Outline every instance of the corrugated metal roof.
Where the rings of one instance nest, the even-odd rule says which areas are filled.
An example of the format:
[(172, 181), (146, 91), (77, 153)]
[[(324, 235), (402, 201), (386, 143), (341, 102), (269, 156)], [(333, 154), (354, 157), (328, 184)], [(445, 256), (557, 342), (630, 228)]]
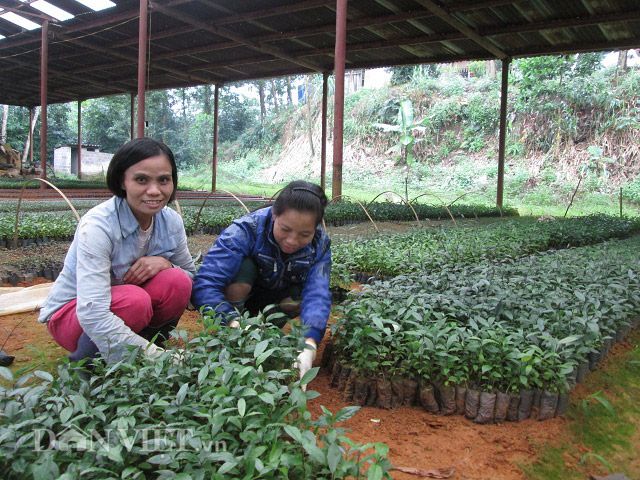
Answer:
[[(631, 0), (348, 0), (347, 69), (406, 64), (427, 63), (640, 47), (640, 1)], [(191, 86), (206, 83), (222, 83), (289, 74), (298, 74), (333, 70), (335, 18), (335, 1), (319, 0), (288, 1), (282, 0), (247, 0), (240, 2), (217, 2), (209, 0), (158, 0), (150, 3), (149, 25), (150, 39), (148, 88), (154, 89)], [(135, 93), (137, 89), (138, 0), (113, 0), (117, 6), (95, 13), (74, 0), (48, 0), (76, 17), (63, 22), (53, 21), (49, 27), (49, 102), (54, 103), (121, 93)], [(31, 106), (39, 104), (40, 30), (27, 31), (0, 19), (0, 63), (0, 103)], [(28, 5), (31, 0), (2, 0), (2, 7), (23, 14), (40, 23), (45, 16)]]

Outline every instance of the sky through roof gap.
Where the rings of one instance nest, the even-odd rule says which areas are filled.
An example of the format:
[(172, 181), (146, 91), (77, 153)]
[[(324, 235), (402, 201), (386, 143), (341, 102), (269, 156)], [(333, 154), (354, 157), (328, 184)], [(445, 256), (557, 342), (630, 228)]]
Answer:
[(7, 12), (3, 13), (0, 13), (0, 17), (6, 20), (27, 30), (34, 30), (41, 27), (40, 25), (17, 14), (13, 12)]
[(79, 3), (95, 11), (99, 11), (116, 6), (117, 5), (109, 0), (75, 0)]
[(20, 0), (24, 3), (28, 4), (32, 7), (60, 21), (70, 20), (68, 19), (74, 18), (74, 15), (44, 0), (38, 0), (34, 2), (29, 2), (29, 0)]

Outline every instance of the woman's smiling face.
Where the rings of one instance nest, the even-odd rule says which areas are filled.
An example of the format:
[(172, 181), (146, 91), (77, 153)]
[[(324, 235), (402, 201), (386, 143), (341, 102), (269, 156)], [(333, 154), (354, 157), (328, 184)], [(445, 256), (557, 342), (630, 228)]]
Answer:
[(126, 194), (126, 200), (134, 215), (143, 229), (147, 229), (151, 222), (152, 217), (166, 205), (171, 197), (174, 189), (171, 163), (165, 155), (161, 154), (141, 161), (128, 168), (124, 173), (123, 188)]
[(308, 245), (314, 238), (316, 227), (316, 215), (312, 212), (300, 211), (293, 209), (288, 209), (279, 215), (273, 215), (274, 221), (273, 231), (274, 237), (280, 248), (286, 254), (292, 254)]

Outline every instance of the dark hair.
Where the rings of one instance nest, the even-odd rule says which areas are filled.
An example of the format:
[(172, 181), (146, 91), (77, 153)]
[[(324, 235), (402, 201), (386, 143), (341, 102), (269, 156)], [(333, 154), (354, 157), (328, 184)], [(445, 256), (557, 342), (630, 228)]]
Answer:
[(289, 209), (300, 211), (311, 212), (316, 215), (316, 226), (322, 221), (327, 203), (327, 198), (323, 190), (318, 185), (301, 180), (297, 180), (290, 183), (280, 192), (273, 205), (272, 212), (276, 215), (280, 215)]
[(173, 186), (174, 186), (173, 192), (169, 201), (173, 201), (176, 195), (178, 178), (177, 170), (174, 155), (170, 148), (162, 142), (146, 137), (142, 137), (130, 141), (119, 148), (112, 158), (108, 167), (106, 179), (109, 190), (118, 197), (126, 198), (126, 192), (122, 187), (125, 171), (133, 165), (148, 158), (160, 155), (165, 155), (168, 159), (171, 165)]

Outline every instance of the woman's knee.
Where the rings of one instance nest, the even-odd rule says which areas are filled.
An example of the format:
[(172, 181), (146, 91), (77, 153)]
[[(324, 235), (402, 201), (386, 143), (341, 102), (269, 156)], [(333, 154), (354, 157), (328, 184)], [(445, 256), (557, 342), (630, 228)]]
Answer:
[(169, 304), (182, 305), (185, 309), (190, 299), (192, 288), (192, 280), (182, 269), (176, 268), (170, 268), (162, 271), (144, 285), (144, 290), (148, 293), (151, 298), (154, 309)]
[(151, 297), (143, 288), (133, 285), (121, 285), (112, 288), (112, 294), (111, 311), (123, 320), (125, 324), (135, 332), (138, 332), (149, 325), (153, 314), (153, 310)]
[(225, 289), (225, 298), (230, 302), (242, 302), (246, 300), (251, 292), (252, 288), (252, 284), (236, 282), (228, 285)]

